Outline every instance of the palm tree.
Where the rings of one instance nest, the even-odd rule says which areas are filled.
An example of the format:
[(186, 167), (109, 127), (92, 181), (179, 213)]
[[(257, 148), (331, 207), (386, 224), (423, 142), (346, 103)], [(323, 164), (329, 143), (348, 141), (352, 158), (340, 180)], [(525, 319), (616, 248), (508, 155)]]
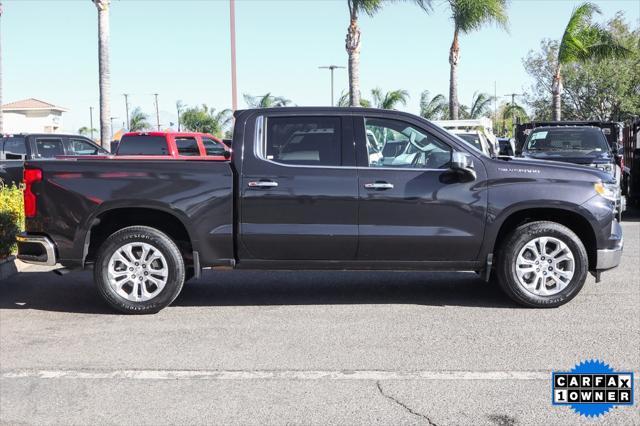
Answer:
[(244, 99), (248, 106), (252, 108), (266, 108), (283, 107), (287, 106), (291, 104), (290, 100), (283, 97), (273, 96), (270, 92), (262, 96), (252, 96), (248, 94), (244, 94)]
[[(349, 92), (347, 91), (343, 91), (340, 96), (338, 100), (337, 106), (340, 107), (350, 107)], [(360, 98), (360, 105), (358, 106), (368, 108), (371, 106), (371, 102), (369, 100), (362, 98)]]
[(372, 90), (373, 104), (375, 108), (386, 109), (395, 109), (398, 104), (405, 106), (409, 97), (408, 91), (400, 89), (391, 91), (385, 93), (384, 94), (380, 88), (376, 88)]
[[(349, 10), (350, 22), (345, 41), (345, 47), (348, 55), (349, 93), (349, 106), (360, 106), (360, 87), (359, 76), (360, 40), (361, 34), (358, 23), (359, 14), (364, 13), (371, 17), (383, 7), (384, 0), (347, 0)], [(411, 0), (428, 13), (431, 9), (431, 0)]]
[(431, 98), (429, 90), (424, 90), (421, 95), (420, 106), (420, 116), (427, 119), (434, 120), (443, 117), (444, 113), (447, 108), (447, 101), (444, 95), (438, 94)]
[(132, 110), (130, 117), (129, 124), (129, 131), (134, 132), (143, 131), (150, 128), (151, 126), (148, 121), (149, 116), (142, 111), (140, 107), (137, 107)]
[(109, 55), (109, 8), (110, 0), (92, 0), (98, 11), (98, 38), (99, 60), (99, 81), (100, 103), (100, 126), (101, 144), (103, 148), (109, 149), (111, 141), (110, 128), (110, 78)]
[(512, 118), (515, 122), (515, 118), (526, 119), (528, 116), (525, 109), (521, 106), (516, 103), (507, 103), (504, 108), (503, 115), (503, 119)]
[(608, 58), (621, 58), (626, 56), (631, 52), (615, 38), (613, 34), (597, 24), (590, 22), (594, 13), (602, 13), (596, 5), (586, 2), (574, 9), (565, 30), (559, 45), (557, 61), (552, 86), (552, 108), (553, 120), (557, 121), (561, 120), (562, 66), (574, 63), (582, 63), (592, 60), (600, 60)]
[(506, 12), (506, 8), (508, 0), (448, 0), (452, 14), (452, 19), (454, 23), (454, 34), (449, 56), (450, 70), (450, 80), (449, 101), (450, 119), (459, 119), (459, 108), (457, 92), (457, 68), (460, 57), (460, 52), (459, 37), (460, 33), (467, 34), (473, 31), (479, 30), (483, 25), (490, 23), (495, 23), (504, 28), (507, 28), (508, 18)]
[(474, 94), (469, 112), (469, 118), (476, 119), (485, 115), (490, 109), (491, 104), (495, 98), (485, 93), (479, 93), (475, 92)]
[(232, 123), (233, 119), (232, 111), (228, 109), (216, 112), (214, 108), (209, 108), (205, 103), (200, 107), (187, 108), (182, 112), (180, 117), (183, 127), (191, 131), (198, 132), (210, 133), (218, 136), (222, 136)]
[(85, 136), (90, 136), (92, 132), (93, 130), (95, 133), (96, 129), (92, 129), (86, 126), (83, 126), (78, 129), (78, 134)]

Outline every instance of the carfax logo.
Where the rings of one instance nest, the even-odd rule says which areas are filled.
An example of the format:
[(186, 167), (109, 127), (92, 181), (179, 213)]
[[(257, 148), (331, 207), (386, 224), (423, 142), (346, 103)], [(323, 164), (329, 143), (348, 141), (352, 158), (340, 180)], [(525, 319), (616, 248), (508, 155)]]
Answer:
[(588, 360), (576, 365), (570, 372), (552, 372), (552, 405), (569, 405), (576, 412), (587, 417), (596, 417), (606, 413), (615, 405), (633, 405), (634, 397), (634, 383), (633, 372), (615, 372), (610, 366), (599, 360)]

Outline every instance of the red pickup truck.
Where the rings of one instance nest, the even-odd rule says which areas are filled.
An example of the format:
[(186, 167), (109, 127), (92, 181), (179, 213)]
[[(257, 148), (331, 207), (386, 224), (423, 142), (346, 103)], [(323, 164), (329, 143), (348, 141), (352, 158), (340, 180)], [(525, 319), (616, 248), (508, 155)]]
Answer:
[(217, 159), (230, 157), (230, 150), (221, 140), (214, 136), (206, 133), (186, 132), (130, 132), (123, 135), (117, 148), (115, 155), (119, 157), (128, 156), (126, 157), (135, 156), (168, 157), (186, 159), (190, 157), (214, 157)]

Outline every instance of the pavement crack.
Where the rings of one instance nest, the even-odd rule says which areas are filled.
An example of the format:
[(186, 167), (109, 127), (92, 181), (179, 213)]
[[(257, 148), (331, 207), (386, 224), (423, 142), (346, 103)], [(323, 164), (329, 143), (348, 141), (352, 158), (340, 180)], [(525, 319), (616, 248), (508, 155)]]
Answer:
[(430, 426), (437, 426), (437, 424), (432, 421), (429, 417), (412, 409), (401, 401), (390, 395), (386, 394), (383, 390), (381, 386), (380, 381), (376, 381), (376, 385), (379, 392), (382, 396), (400, 406), (404, 409), (411, 414), (422, 418), (427, 421)]

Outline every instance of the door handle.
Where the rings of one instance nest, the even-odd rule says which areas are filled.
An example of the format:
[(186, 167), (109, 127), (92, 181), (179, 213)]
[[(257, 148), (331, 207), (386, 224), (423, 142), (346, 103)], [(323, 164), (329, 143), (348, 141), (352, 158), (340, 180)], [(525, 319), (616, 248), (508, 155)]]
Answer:
[(363, 186), (367, 189), (384, 190), (389, 189), (393, 189), (394, 185), (390, 183), (386, 182), (375, 182), (371, 183), (367, 183)]
[(258, 181), (249, 181), (248, 183), (248, 187), (253, 188), (270, 188), (277, 187), (278, 183), (274, 181), (266, 180), (262, 180)]

